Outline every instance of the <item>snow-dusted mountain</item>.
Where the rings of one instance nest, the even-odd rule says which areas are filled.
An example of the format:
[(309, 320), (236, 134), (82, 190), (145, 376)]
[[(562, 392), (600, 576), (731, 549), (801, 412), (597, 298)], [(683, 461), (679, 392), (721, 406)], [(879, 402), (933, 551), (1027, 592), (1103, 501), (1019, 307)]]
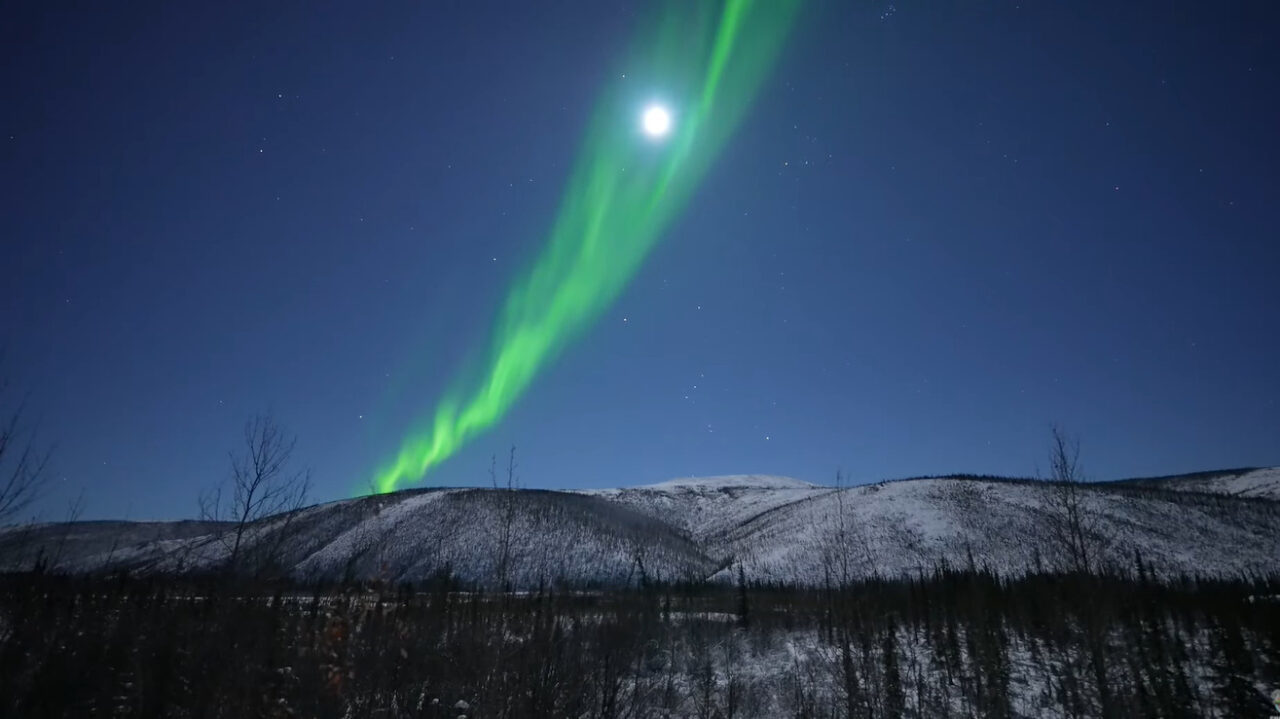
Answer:
[[(1055, 569), (1063, 552), (1051, 529), (1060, 516), (1054, 486), (1043, 482), (934, 478), (898, 481), (852, 488), (842, 493), (828, 493), (785, 505), (748, 521), (721, 538), (718, 549), (742, 564), (748, 576), (784, 582), (822, 582), (829, 571), (852, 576), (913, 574), (945, 562), (951, 566), (984, 566), (1003, 573), (1021, 573), (1038, 565)], [(1148, 566), (1166, 574), (1237, 575), (1243, 573), (1270, 573), (1280, 569), (1280, 503), (1146, 489), (1115, 488), (1095, 484), (1083, 493), (1083, 506), (1096, 534), (1094, 544), (1105, 564), (1122, 569), (1132, 568), (1138, 552)]]
[[(289, 517), (272, 517), (258, 524), (247, 540), (246, 559), (252, 562), (266, 556), (305, 580), (423, 580), (446, 572), (465, 582), (492, 582), (499, 574), (516, 587), (558, 581), (581, 585), (635, 583), (644, 578), (666, 581), (701, 579), (716, 569), (692, 538), (665, 523), (620, 504), (589, 495), (541, 490), (434, 489), (412, 490), (327, 503), (306, 508)], [(0, 533), (0, 569), (27, 569), (41, 558), (63, 571), (89, 571), (104, 568), (173, 572), (215, 566), (227, 557), (226, 527), (212, 526), (213, 532), (175, 531), (173, 522), (84, 522), (9, 529)]]
[[(584, 585), (626, 585), (644, 581), (733, 580), (740, 569), (749, 580), (816, 584), (845, 577), (912, 574), (941, 564), (982, 566), (1011, 574), (1059, 566), (1060, 548), (1051, 529), (1058, 516), (1054, 485), (1034, 481), (946, 477), (894, 481), (839, 490), (783, 477), (743, 476), (681, 479), (626, 489), (576, 491), (461, 489), (414, 490), (327, 503), (258, 523), (248, 537), (248, 557), (269, 558), (299, 579), (417, 581), (447, 573), (467, 582), (529, 586), (548, 581)], [(1158, 573), (1213, 576), (1280, 572), (1280, 502), (1276, 498), (1277, 469), (1220, 472), (1086, 485), (1081, 489), (1096, 549), (1106, 565), (1131, 568), (1137, 555)], [(60, 570), (178, 571), (216, 566), (228, 553), (220, 525), (191, 522), (81, 522), (0, 530), (0, 568), (27, 569), (39, 558)]]
[(758, 515), (781, 506), (830, 492), (834, 489), (790, 478), (760, 475), (733, 475), (717, 477), (676, 479), (656, 484), (621, 489), (587, 490), (582, 492), (624, 505), (673, 525), (700, 542), (717, 537)]
[(1123, 484), (1183, 491), (1202, 492), (1247, 497), (1257, 497), (1280, 500), (1280, 466), (1270, 468), (1252, 468), (1214, 471), (1172, 476), (1123, 480)]

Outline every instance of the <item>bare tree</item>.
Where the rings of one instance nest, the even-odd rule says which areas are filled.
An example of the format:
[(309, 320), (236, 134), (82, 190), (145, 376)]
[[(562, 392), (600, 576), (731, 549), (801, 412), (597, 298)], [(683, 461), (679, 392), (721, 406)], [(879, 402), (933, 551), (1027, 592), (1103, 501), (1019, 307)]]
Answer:
[[(226, 552), (226, 567), (230, 572), (243, 569), (246, 547), (255, 530), (254, 525), (270, 517), (281, 515), (282, 526), (273, 528), (274, 550), (278, 551), (294, 515), (305, 505), (310, 489), (310, 468), (294, 469), (289, 467), (296, 444), (296, 438), (288, 435), (269, 413), (253, 417), (245, 424), (242, 451), (229, 453), (232, 473), (228, 481), (200, 498), (200, 513), (203, 520), (228, 523), (228, 528), (217, 535)], [(262, 567), (273, 562), (275, 551), (262, 553), (268, 547), (255, 547), (256, 558)]]
[[(51, 450), (39, 448), (31, 431), (26, 428), (23, 419), (25, 403), (20, 400), (12, 411), (7, 411), (8, 417), (0, 428), (0, 526), (7, 524), (39, 497), (47, 483), (48, 475), (47, 471)], [(8, 383), (0, 380), (0, 402), (8, 403)]]
[(1089, 492), (1084, 486), (1087, 480), (1079, 460), (1080, 446), (1078, 438), (1067, 435), (1060, 427), (1053, 425), (1050, 452), (1050, 475), (1048, 479), (1053, 484), (1048, 507), (1050, 515), (1049, 528), (1053, 541), (1067, 567), (1073, 571), (1087, 573), (1101, 569), (1102, 554), (1105, 543), (1099, 516), (1085, 505)]
[(499, 486), (496, 469), (496, 455), (491, 458), (490, 477), (493, 490), (500, 495), (500, 503), (501, 517), (498, 526), (494, 528), (495, 534), (495, 565), (496, 575), (495, 580), (499, 589), (506, 590), (510, 589), (511, 560), (513, 532), (516, 509), (516, 491), (520, 488), (516, 473), (517, 466), (515, 460), (516, 449), (514, 445), (510, 449), (507, 467), (505, 489)]
[(56, 572), (60, 566), (66, 546), (76, 524), (80, 520), (85, 508), (84, 491), (82, 488), (76, 498), (68, 502), (65, 513), (60, 534), (53, 555), (48, 564), (49, 570)]
[(847, 494), (852, 488), (842, 471), (837, 471), (834, 494), (836, 501), (836, 525), (834, 534), (826, 537), (822, 547), (822, 560), (828, 583), (834, 582), (835, 586), (842, 588), (849, 586), (858, 575), (878, 575), (878, 566), (864, 527), (857, 521), (847, 503)]

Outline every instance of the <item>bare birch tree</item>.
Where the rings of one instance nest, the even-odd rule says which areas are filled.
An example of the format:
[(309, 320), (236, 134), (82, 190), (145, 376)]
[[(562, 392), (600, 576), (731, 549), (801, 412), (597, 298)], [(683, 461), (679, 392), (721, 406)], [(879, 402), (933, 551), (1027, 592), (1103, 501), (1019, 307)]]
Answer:
[(843, 473), (838, 471), (836, 475), (836, 485), (833, 494), (836, 501), (836, 524), (834, 534), (828, 535), (822, 543), (822, 560), (827, 580), (842, 588), (849, 586), (857, 577), (878, 574), (878, 566), (865, 529), (853, 514), (852, 508), (847, 505), (849, 492), (852, 488)]
[(270, 517), (279, 515), (283, 524), (272, 531), (272, 546), (254, 546), (257, 566), (267, 566), (274, 561), (295, 513), (305, 505), (310, 489), (310, 472), (308, 468), (294, 469), (289, 466), (297, 442), (268, 414), (254, 416), (245, 424), (242, 450), (230, 452), (231, 474), (227, 482), (200, 498), (201, 519), (227, 523), (228, 527), (217, 535), (226, 553), (225, 567), (230, 571), (244, 570), (246, 549), (251, 539), (257, 539), (254, 525)]
[(1061, 555), (1060, 559), (1071, 571), (1087, 573), (1101, 569), (1105, 541), (1099, 515), (1087, 506), (1088, 489), (1084, 486), (1087, 481), (1079, 460), (1080, 446), (1078, 438), (1068, 435), (1056, 424), (1052, 429), (1052, 439), (1050, 449), (1050, 481), (1052, 485), (1048, 506), (1050, 519), (1048, 523), (1051, 538)]
[(514, 445), (510, 448), (507, 467), (505, 488), (499, 485), (496, 468), (496, 456), (491, 457), (490, 477), (492, 488), (500, 497), (499, 504), (501, 515), (497, 526), (492, 528), (495, 535), (495, 583), (500, 590), (510, 590), (513, 531), (516, 511), (516, 492), (520, 488), (516, 472), (517, 466), (515, 460), (516, 449)]

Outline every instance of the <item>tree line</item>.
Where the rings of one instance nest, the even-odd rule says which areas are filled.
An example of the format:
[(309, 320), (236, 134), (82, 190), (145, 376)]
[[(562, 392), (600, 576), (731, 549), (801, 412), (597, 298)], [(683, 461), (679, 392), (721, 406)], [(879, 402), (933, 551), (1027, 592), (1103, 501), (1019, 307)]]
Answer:
[(642, 590), (583, 592), (539, 590), (523, 594), (464, 589), (444, 576), (426, 584), (374, 587), (352, 585), (233, 587), (211, 576), (201, 580), (153, 577), (24, 575), (0, 577), (0, 714), (7, 716), (309, 717), (714, 717), (879, 718), (900, 717), (1211, 717), (1266, 716), (1265, 688), (1280, 685), (1280, 578), (1155, 581), (1139, 570), (1137, 579), (1060, 572), (1009, 580), (978, 569), (938, 567), (925, 576), (806, 589), (759, 585), (651, 585)]

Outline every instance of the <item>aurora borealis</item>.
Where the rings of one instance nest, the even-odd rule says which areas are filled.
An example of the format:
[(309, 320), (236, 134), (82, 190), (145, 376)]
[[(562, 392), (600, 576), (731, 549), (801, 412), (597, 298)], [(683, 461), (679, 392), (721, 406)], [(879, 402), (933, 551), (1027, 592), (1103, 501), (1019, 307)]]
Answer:
[(88, 518), (190, 518), (201, 490), (221, 483), (246, 419), (269, 411), (297, 440), (298, 461), (313, 468), (318, 502), (389, 489), (490, 486), (489, 460), (517, 446), (521, 487), (570, 489), (632, 486), (690, 476), (770, 473), (825, 484), (839, 468), (855, 482), (950, 472), (1034, 475), (1051, 423), (1080, 435), (1093, 476), (1103, 479), (1280, 463), (1277, 270), (1279, 18), (1271, 4), (1042, 3), (648, 0), (509, 2), (78, 4), (18, 0), (0, 28), (0, 237), (0, 380), (54, 452), (55, 483), (31, 513), (53, 521), (83, 492)]
[[(619, 295), (669, 223), (693, 195), (701, 178), (753, 101), (788, 33), (799, 0), (727, 0), (717, 2), (670, 2), (650, 31), (639, 34), (632, 56), (621, 65), (620, 79), (602, 92), (544, 250), (510, 290), (497, 319), (485, 365), (452, 388), (427, 421), (410, 433), (395, 459), (376, 473), (375, 486), (386, 493), (418, 480), (475, 435), (499, 421), (539, 373)], [(637, 136), (636, 118), (652, 94), (661, 94), (675, 109), (669, 134), (646, 142)]]

